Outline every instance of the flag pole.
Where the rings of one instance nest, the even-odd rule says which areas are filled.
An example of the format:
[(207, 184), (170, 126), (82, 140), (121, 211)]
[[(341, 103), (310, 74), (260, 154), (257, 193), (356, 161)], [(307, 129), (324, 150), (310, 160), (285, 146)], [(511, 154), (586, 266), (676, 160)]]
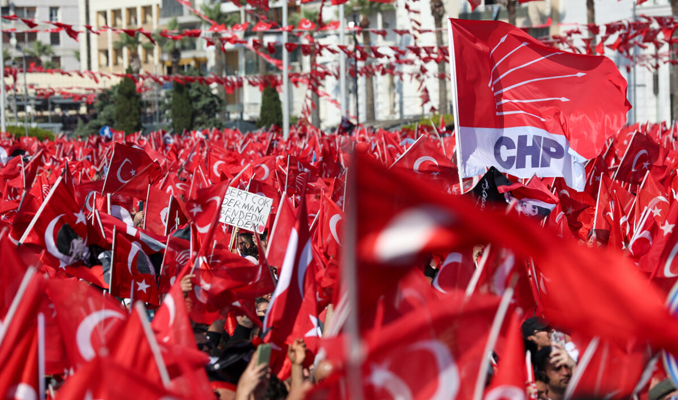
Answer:
[(343, 260), (343, 284), (347, 294), (348, 310), (346, 323), (345, 348), (347, 363), (347, 382), (349, 398), (359, 400), (363, 400), (363, 386), (361, 372), (361, 349), (359, 335), (357, 303), (358, 299), (356, 269), (357, 265), (356, 252), (357, 222), (357, 205), (355, 201), (356, 187), (356, 168), (352, 168), (345, 184), (350, 186), (347, 191), (351, 199), (346, 212), (346, 223), (344, 233)]
[(478, 374), (474, 393), (473, 400), (482, 400), (485, 385), (487, 377), (487, 370), (489, 365), (490, 359), (489, 355), (494, 347), (498, 338), (506, 314), (514, 293), (514, 289), (518, 279), (518, 275), (513, 273), (509, 284), (501, 299), (498, 309), (492, 324), (486, 345), (483, 353), (482, 354), (482, 360)]
[(8, 329), (20, 303), (33, 275), (35, 274), (36, 270), (34, 267), (29, 267), (26, 272), (21, 282), (18, 290), (12, 302), (3, 322), (0, 326), (0, 345), (1, 345)]
[(40, 400), (45, 400), (45, 364), (45, 318), (43, 313), (38, 313), (37, 319), (38, 347), (38, 373), (39, 395)]
[(152, 352), (161, 377), (163, 385), (165, 388), (169, 387), (170, 381), (169, 375), (154, 334), (150, 326), (147, 316), (145, 307), (141, 301), (137, 301), (132, 307), (138, 312), (146, 338), (148, 342)]
[[(339, 60), (340, 64), (339, 69), (339, 85), (341, 112), (341, 117), (347, 117), (348, 104), (347, 103), (346, 78), (346, 55), (342, 50)], [(339, 42), (341, 45), (345, 45), (345, 24), (344, 5), (339, 3), (339, 19), (340, 23)]]
[(283, 113), (283, 136), (285, 140), (288, 140), (290, 133), (290, 120), (289, 89), (290, 91), (289, 82), (289, 54), (286, 47), (286, 43), (288, 42), (288, 31), (285, 29), (288, 24), (288, 0), (283, 0), (282, 11), (282, 20), (281, 25), (283, 26), (282, 37), (282, 55), (283, 69), (282, 73), (283, 93), (283, 99), (282, 103)]

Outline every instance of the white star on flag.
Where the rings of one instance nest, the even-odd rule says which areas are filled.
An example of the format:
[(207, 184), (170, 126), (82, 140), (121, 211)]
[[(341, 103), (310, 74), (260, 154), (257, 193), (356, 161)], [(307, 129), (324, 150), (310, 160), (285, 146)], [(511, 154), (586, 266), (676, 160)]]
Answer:
[(87, 225), (86, 224), (86, 219), (85, 215), (82, 210), (77, 213), (74, 213), (77, 219), (76, 221), (76, 225), (80, 223)]
[(132, 175), (130, 176), (135, 176), (136, 172), (133, 168), (130, 173)]
[(649, 211), (652, 212), (653, 216), (656, 217), (661, 215), (661, 209), (659, 209), (655, 206), (654, 208)]
[(675, 226), (675, 224), (669, 224), (666, 220), (663, 226), (660, 226), (660, 228), (663, 232), (663, 235), (666, 236), (671, 233), (672, 233), (672, 231)]
[(313, 328), (308, 331), (304, 336), (305, 337), (320, 337), (321, 335), (318, 325), (318, 318), (315, 317), (311, 315), (309, 315), (309, 317), (313, 325)]
[(198, 213), (202, 213), (203, 211), (200, 205), (198, 204), (196, 204), (189, 212), (195, 217), (196, 214)]
[(150, 287), (150, 285), (146, 284), (144, 279), (140, 282), (136, 282), (138, 286), (138, 287), (137, 291), (141, 291), (145, 293), (146, 293), (146, 289)]

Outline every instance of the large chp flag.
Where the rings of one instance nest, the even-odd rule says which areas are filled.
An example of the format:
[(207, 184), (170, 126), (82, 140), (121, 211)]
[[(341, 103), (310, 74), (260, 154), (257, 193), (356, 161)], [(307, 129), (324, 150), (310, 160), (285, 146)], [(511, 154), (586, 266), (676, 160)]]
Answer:
[(626, 115), (631, 106), (626, 97), (627, 83), (611, 60), (603, 56), (577, 55), (546, 46), (516, 27), (502, 22), (449, 19), (451, 66), (455, 103), (455, 123), (458, 134), (456, 146), (460, 178), (470, 177), (485, 173), (486, 167), (494, 166), (501, 171), (522, 178), (530, 178), (535, 174), (541, 177), (564, 177), (568, 185), (580, 191), (584, 189), (586, 178), (583, 162), (596, 156), (602, 151), (606, 140), (626, 123)]

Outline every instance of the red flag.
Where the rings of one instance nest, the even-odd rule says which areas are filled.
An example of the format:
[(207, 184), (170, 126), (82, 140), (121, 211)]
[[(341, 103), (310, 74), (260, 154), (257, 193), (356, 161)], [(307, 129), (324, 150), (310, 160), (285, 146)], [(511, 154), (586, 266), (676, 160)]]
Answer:
[(450, 19), (451, 41), (454, 47), (451, 62), (459, 98), (474, 98), (472, 102), (459, 102), (457, 144), (461, 175), (466, 178), (484, 173), (486, 166), (493, 165), (503, 172), (522, 178), (529, 178), (534, 174), (543, 177), (564, 177), (569, 186), (584, 190), (585, 181), (583, 161), (596, 157), (603, 149), (606, 141), (624, 125), (630, 105), (626, 99), (626, 83), (612, 60), (601, 56), (597, 58), (569, 53), (546, 46), (518, 28), (500, 21), (477, 21)]
[(663, 165), (667, 153), (665, 149), (660, 146), (644, 134), (636, 133), (631, 140), (631, 142), (628, 146), (614, 177), (615, 179), (631, 183), (640, 184), (649, 170), (656, 171), (660, 173), (664, 171), (665, 167)]
[(525, 400), (525, 384), (527, 381), (527, 376), (525, 362), (525, 352), (521, 330), (521, 322), (519, 316), (515, 313), (510, 317), (506, 332), (506, 337), (503, 348), (504, 349), (499, 356), (498, 370), (496, 375), (492, 379), (491, 384), (486, 391), (484, 400), (499, 399)]
[(99, 355), (108, 354), (110, 345), (127, 318), (127, 312), (111, 296), (105, 297), (91, 286), (76, 280), (48, 280), (47, 285), (48, 294), (53, 304), (69, 358), (73, 366), (77, 368)]
[(297, 27), (298, 30), (315, 30), (316, 26), (317, 25), (313, 22), (305, 18), (302, 18), (299, 23)]
[(459, 178), (457, 169), (450, 159), (443, 154), (432, 142), (426, 135), (423, 135), (413, 144), (408, 149), (392, 166), (413, 171), (418, 177), (432, 181), (437, 185), (441, 186), (441, 190), (447, 193), (451, 193), (454, 186), (459, 184)]
[(147, 186), (150, 182), (157, 174), (159, 170), (157, 166), (145, 151), (126, 145), (116, 143), (103, 187), (102, 193), (115, 193), (124, 188), (124, 193), (140, 198), (144, 198), (147, 190)]
[(156, 282), (156, 277), (159, 273), (162, 262), (164, 248), (153, 249), (145, 242), (115, 229), (113, 248), (111, 260), (111, 267), (110, 294), (116, 297), (140, 300), (155, 305), (159, 305), (159, 294)]
[(206, 240), (213, 225), (217, 224), (217, 219), (221, 212), (222, 203), (228, 187), (228, 181), (224, 181), (217, 185), (207, 187), (203, 189), (199, 189), (195, 198), (187, 202), (186, 207), (188, 214), (202, 242)]
[(267, 253), (266, 257), (270, 265), (280, 268), (283, 264), (291, 232), (294, 227), (296, 216), (294, 209), (291, 204), (289, 198), (283, 195), (280, 201), (280, 203), (272, 229), (268, 239)]

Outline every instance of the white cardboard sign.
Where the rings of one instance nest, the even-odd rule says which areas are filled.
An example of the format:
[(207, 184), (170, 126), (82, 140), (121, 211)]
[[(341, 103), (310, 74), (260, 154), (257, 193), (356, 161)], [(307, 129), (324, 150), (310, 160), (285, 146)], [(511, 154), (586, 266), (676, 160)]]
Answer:
[(225, 196), (222, 206), (219, 221), (226, 224), (243, 229), (261, 234), (265, 228), (271, 211), (273, 200), (263, 196), (234, 188), (229, 187)]

